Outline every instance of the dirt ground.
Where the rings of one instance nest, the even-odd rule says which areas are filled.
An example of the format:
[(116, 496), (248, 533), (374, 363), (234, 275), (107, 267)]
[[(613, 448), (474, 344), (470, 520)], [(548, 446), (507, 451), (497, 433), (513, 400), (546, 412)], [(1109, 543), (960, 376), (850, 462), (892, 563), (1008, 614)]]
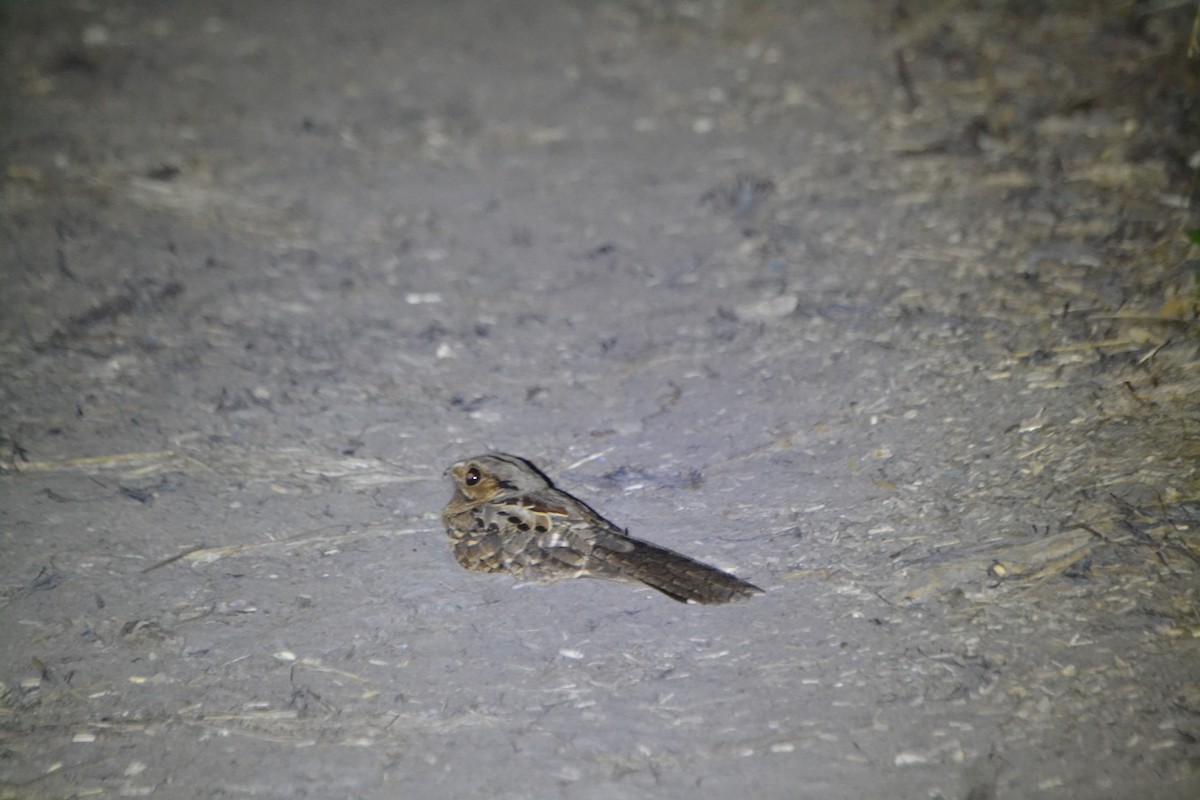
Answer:
[[(161, 3), (9, 0), (0, 5), (0, 445), (0, 797), (329, 798), (1200, 798), (1200, 248), (1187, 234), (1200, 227), (1200, 67), (1186, 56), (1195, 3), (811, 2), (748, 0), (457, 3), (385, 0)], [(450, 462), (494, 448), (522, 455), (633, 534), (719, 565), (767, 589), (746, 604), (690, 607), (630, 585), (581, 580), (543, 588), (459, 568), (440, 523)]]

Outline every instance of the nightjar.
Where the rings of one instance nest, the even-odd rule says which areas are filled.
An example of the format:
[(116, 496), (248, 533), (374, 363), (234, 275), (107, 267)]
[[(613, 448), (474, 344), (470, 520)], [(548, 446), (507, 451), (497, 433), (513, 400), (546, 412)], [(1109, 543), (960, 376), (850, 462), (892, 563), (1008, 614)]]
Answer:
[(576, 498), (554, 487), (550, 480), (528, 461), (512, 455), (493, 453), (458, 461), (447, 470), (456, 488), (442, 515), (457, 560), (466, 569), (478, 572), (509, 572), (520, 580), (550, 583), (574, 577), (591, 577), (645, 584), (680, 602), (714, 604), (743, 600), (763, 590), (726, 572), (648, 542), (633, 538)]

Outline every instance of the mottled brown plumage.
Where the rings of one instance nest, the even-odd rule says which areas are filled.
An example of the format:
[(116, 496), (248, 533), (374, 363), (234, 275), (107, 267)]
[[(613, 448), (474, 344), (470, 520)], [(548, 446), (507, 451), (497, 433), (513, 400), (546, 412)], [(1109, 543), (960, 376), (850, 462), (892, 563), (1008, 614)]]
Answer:
[(574, 497), (558, 489), (533, 465), (517, 456), (495, 453), (458, 461), (447, 470), (455, 485), (455, 493), (442, 514), (458, 562), (469, 570), (479, 572), (509, 572), (520, 580), (547, 583), (574, 577), (592, 577), (645, 584), (681, 602), (723, 603), (745, 599), (763, 590), (732, 575), (662, 547), (632, 537)]

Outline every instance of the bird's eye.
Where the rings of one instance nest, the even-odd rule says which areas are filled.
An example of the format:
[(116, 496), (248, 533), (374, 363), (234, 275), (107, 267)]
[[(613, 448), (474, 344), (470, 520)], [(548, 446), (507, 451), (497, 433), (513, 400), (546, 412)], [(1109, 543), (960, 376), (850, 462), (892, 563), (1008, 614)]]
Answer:
[(482, 477), (480, 472), (477, 468), (472, 467), (465, 473), (464, 480), (465, 485), (470, 486), (476, 485)]

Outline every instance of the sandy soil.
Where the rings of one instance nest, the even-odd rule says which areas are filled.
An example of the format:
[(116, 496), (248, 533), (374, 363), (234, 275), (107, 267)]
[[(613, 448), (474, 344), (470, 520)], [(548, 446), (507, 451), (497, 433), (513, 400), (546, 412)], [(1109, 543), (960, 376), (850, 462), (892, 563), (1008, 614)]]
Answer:
[[(9, 2), (0, 4), (0, 445), (0, 797), (913, 798), (1192, 798), (1200, 796), (1200, 329), (1197, 320), (1197, 66), (1185, 56), (1193, 9), (1188, 4), (706, 1), (682, 2)], [(689, 607), (633, 586), (587, 581), (533, 588), (459, 568), (440, 528), (450, 462), (492, 448), (521, 454), (632, 533), (727, 568), (768, 590), (744, 605)]]

